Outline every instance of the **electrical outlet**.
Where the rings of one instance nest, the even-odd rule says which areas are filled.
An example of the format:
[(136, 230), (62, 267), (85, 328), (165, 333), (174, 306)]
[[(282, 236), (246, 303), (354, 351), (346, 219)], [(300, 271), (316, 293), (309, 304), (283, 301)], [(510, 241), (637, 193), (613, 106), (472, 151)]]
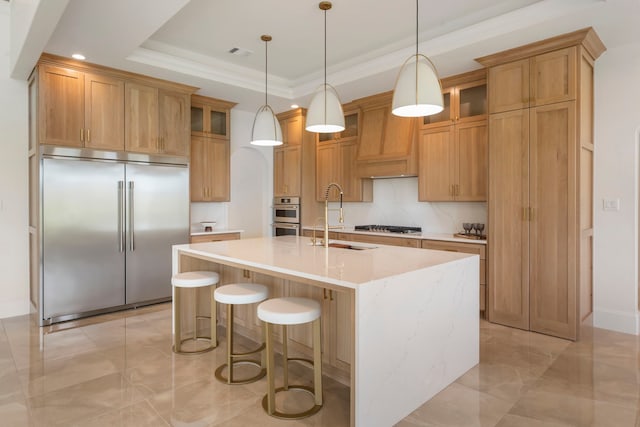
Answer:
[(620, 209), (620, 199), (603, 199), (603, 210), (606, 211), (619, 211)]

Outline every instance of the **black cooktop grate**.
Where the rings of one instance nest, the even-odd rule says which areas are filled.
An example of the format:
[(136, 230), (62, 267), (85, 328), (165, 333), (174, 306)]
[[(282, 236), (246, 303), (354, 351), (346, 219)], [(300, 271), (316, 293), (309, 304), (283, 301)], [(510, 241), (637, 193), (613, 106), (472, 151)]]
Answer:
[(394, 233), (418, 233), (422, 232), (421, 227), (400, 226), (384, 225), (357, 225), (353, 228), (357, 231), (387, 232)]

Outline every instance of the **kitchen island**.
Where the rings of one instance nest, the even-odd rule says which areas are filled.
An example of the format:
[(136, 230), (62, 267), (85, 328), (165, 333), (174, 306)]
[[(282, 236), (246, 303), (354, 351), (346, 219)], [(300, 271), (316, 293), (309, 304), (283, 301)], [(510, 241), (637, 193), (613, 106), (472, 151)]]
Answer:
[[(357, 244), (354, 249), (314, 246), (308, 238), (293, 236), (278, 237), (180, 245), (173, 246), (173, 273), (202, 268), (203, 263), (209, 263), (211, 271), (229, 268), (321, 289), (346, 294), (349, 305), (347, 336), (350, 351), (346, 357), (350, 368), (351, 412), (351, 426), (389, 426), (399, 421), (479, 362), (478, 276), (479, 260), (477, 255), (380, 245)], [(221, 284), (238, 276), (223, 274)]]

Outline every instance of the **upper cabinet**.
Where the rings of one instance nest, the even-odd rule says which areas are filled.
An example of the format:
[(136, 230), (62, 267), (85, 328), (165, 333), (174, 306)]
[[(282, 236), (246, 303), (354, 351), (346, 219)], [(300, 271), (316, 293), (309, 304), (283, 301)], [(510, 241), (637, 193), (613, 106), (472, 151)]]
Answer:
[(225, 101), (205, 97), (198, 95), (191, 95), (191, 135), (228, 139), (230, 138), (230, 109), (236, 104)]
[(189, 138), (189, 95), (195, 88), (59, 57), (43, 53), (35, 71), (38, 87), (38, 141), (42, 144), (105, 150), (188, 156)]
[(42, 65), (39, 70), (39, 113), (39, 143), (84, 148), (92, 148), (110, 150), (124, 150), (124, 80), (97, 73), (86, 73), (62, 66)]
[(442, 80), (443, 92), (444, 110), (437, 114), (421, 118), (421, 127), (422, 129), (480, 120), (486, 120), (487, 110), (487, 95), (486, 70), (482, 69), (446, 78)]
[(489, 69), (489, 97), (490, 101), (489, 108), (492, 114), (571, 100), (575, 100), (577, 91), (577, 47), (573, 46), (537, 55), (530, 58), (522, 59), (494, 66)]
[[(330, 183), (338, 183), (343, 190), (343, 201), (360, 202), (372, 200), (372, 181), (368, 179), (361, 179), (355, 166), (358, 150), (358, 139), (361, 113), (359, 109), (352, 104), (343, 105), (345, 112), (345, 131), (329, 134), (318, 134), (316, 149), (316, 201), (324, 201), (327, 195), (326, 190)], [(328, 195), (330, 202), (339, 200), (339, 192), (333, 186)]]
[(159, 89), (153, 86), (128, 81), (125, 85), (125, 149), (131, 152), (185, 156), (189, 156), (189, 94)]
[(274, 196), (279, 197), (286, 196), (301, 197), (303, 143), (302, 145), (304, 126), (304, 110), (299, 109), (279, 114), (278, 117), (282, 132), (283, 140), (283, 145), (274, 147)]
[(486, 201), (488, 169), (487, 160), (488, 147), (486, 83), (486, 69), (479, 70), (443, 79), (445, 107), (444, 111), (439, 114), (421, 118), (422, 124), (418, 153), (419, 161), (419, 175), (418, 184), (420, 201)]
[(191, 95), (191, 142), (190, 175), (191, 202), (221, 202), (230, 200), (230, 111), (236, 103), (197, 95)]

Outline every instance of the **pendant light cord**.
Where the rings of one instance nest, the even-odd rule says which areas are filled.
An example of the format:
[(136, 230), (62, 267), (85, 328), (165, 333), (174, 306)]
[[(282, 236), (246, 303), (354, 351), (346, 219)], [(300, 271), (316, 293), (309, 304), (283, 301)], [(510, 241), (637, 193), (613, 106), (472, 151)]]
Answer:
[(326, 74), (327, 76), (327, 20), (326, 16), (328, 10), (324, 9), (324, 85), (323, 89), (324, 95), (324, 124), (326, 124), (327, 118), (327, 89), (326, 85), (327, 79)]
[(418, 55), (418, 40), (419, 22), (419, 15), (418, 6), (419, 2), (420, 1), (416, 0), (416, 59)]
[(267, 69), (268, 63), (268, 40), (265, 40), (265, 105), (268, 105), (267, 99), (268, 89), (268, 77), (267, 79), (268, 73), (268, 67)]

